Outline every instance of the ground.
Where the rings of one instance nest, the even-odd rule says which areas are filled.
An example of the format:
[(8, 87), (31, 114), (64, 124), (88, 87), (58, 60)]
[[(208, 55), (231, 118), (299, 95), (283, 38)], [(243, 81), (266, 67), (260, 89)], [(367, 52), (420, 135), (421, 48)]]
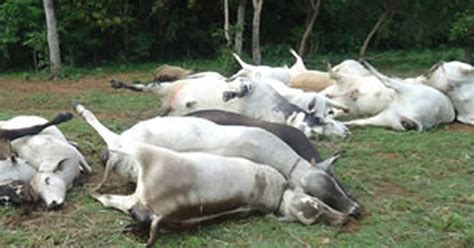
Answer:
[[(344, 140), (318, 140), (313, 142), (325, 157), (342, 148), (347, 151), (337, 164), (336, 173), (340, 180), (363, 207), (363, 217), (359, 220), (353, 220), (341, 227), (331, 227), (318, 224), (308, 227), (295, 223), (279, 222), (273, 215), (257, 216), (241, 219), (232, 219), (179, 232), (163, 232), (158, 237), (156, 246), (175, 246), (196, 247), (200, 246), (303, 247), (474, 247), (474, 127), (456, 123), (449, 125), (443, 125), (423, 133), (409, 132), (403, 133), (377, 128), (365, 128), (353, 129), (351, 138)], [(103, 170), (99, 160), (99, 151), (105, 144), (91, 128), (77, 116), (70, 122), (59, 127), (71, 141), (77, 142), (94, 170), (94, 174), (81, 179), (68, 194), (64, 208), (57, 211), (47, 211), (42, 206), (14, 207), (0, 207), (0, 246), (107, 246), (134, 247), (145, 242), (144, 238), (128, 233), (123, 233), (124, 227), (133, 222), (129, 217), (117, 211), (106, 209), (88, 195), (87, 190), (95, 185), (100, 180)], [(122, 131), (138, 121), (157, 115), (160, 100), (154, 96), (116, 90), (109, 88), (108, 79), (117, 78), (127, 81), (147, 78), (150, 74), (140, 73), (116, 73), (103, 75), (86, 76), (54, 82), (36, 79), (0, 78), (0, 120), (23, 114), (35, 114), (50, 118), (60, 111), (72, 111), (70, 101), (77, 100), (97, 114), (98, 118), (114, 131)], [(131, 190), (130, 185), (125, 185), (116, 178), (105, 185), (104, 192), (126, 192)]]

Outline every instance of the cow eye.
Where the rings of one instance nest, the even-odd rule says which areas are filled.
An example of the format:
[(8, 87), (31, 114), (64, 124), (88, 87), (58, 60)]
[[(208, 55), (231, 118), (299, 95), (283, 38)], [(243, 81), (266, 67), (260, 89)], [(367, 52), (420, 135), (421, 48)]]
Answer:
[(50, 183), (50, 178), (48, 177), (46, 177), (45, 180), (44, 180), (46, 185), (49, 185)]

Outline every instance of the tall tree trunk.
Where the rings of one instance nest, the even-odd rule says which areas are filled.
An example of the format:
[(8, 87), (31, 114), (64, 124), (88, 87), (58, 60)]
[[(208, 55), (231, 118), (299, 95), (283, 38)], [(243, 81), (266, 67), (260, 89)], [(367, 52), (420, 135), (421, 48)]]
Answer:
[(46, 17), (47, 31), (47, 36), (49, 49), (50, 59), (50, 68), (52, 77), (56, 80), (59, 75), (61, 65), (59, 41), (57, 30), (57, 25), (55, 13), (54, 9), (53, 0), (43, 0), (43, 3)]
[(312, 13), (310, 18), (307, 24), (299, 46), (298, 53), (303, 58), (307, 51), (307, 44), (312, 34), (314, 25), (317, 18), (319, 14), (321, 3), (322, 5), (322, 0), (316, 0), (316, 4), (313, 0), (309, 0), (309, 2), (312, 8)]
[(243, 34), (245, 22), (245, 11), (247, 3), (247, 0), (240, 0), (237, 12), (237, 31), (235, 36), (234, 47), (236, 53), (240, 55), (242, 53), (243, 39)]
[(232, 43), (231, 37), (229, 33), (229, 0), (224, 0), (224, 31), (226, 42), (227, 47), (231, 47)]
[(367, 48), (371, 40), (376, 33), (384, 22), (386, 21), (390, 13), (390, 11), (391, 10), (387, 9), (386, 10), (379, 18), (377, 22), (373, 27), (369, 34), (367, 36), (359, 52), (359, 59), (363, 59), (365, 56)]
[(256, 66), (257, 65), (261, 64), (261, 59), (260, 42), (259, 44), (260, 36), (260, 20), (261, 12), (263, 4), (263, 0), (252, 0), (254, 11), (252, 27), (252, 54), (253, 62)]

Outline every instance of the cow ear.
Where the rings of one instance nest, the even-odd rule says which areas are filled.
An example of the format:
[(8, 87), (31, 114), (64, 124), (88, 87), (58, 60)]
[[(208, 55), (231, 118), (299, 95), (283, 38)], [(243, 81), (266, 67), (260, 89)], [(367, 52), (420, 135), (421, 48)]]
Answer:
[(53, 172), (55, 173), (59, 171), (63, 171), (65, 168), (65, 161), (66, 161), (69, 159), (67, 158), (64, 159), (58, 162), (57, 166), (56, 167)]
[(338, 152), (327, 159), (321, 162), (317, 163), (316, 168), (320, 169), (324, 171), (330, 171), (332, 166), (340, 157), (344, 151), (339, 151), (341, 152)]

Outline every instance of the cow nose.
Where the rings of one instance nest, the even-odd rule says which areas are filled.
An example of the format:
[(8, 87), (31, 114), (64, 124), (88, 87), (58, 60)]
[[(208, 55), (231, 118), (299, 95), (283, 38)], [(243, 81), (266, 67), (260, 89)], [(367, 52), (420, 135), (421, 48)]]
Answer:
[(353, 206), (350, 210), (348, 214), (350, 215), (348, 216), (354, 217), (352, 218), (359, 219), (361, 216), (361, 210), (359, 206), (355, 205), (356, 206)]
[(63, 204), (62, 202), (60, 203), (59, 203), (55, 200), (53, 200), (50, 204), (48, 208), (52, 210), (57, 210), (61, 208), (62, 208)]

